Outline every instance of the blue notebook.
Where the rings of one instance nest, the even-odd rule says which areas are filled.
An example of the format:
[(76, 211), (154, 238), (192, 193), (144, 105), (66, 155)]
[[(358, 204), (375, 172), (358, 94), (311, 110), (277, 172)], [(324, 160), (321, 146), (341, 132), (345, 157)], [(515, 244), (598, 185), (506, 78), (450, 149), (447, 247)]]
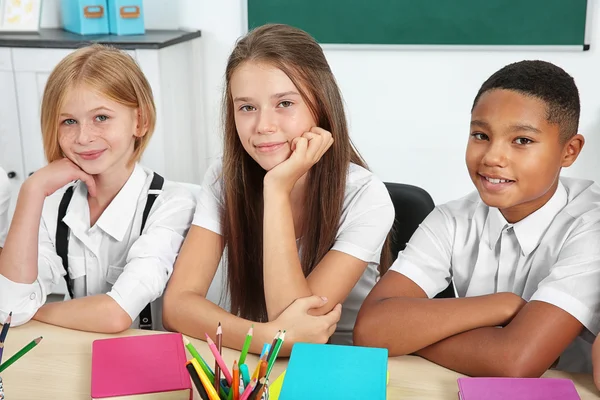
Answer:
[(279, 400), (306, 400), (333, 399), (386, 400), (388, 353), (387, 349), (350, 346), (298, 343), (293, 346)]

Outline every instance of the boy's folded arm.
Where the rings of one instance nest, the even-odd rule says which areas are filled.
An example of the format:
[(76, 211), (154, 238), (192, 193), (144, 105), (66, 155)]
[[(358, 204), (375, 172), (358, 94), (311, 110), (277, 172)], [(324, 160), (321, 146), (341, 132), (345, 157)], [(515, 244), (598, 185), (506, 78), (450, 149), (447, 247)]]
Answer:
[(354, 343), (357, 345), (388, 348), (390, 356), (409, 354), (454, 335), (481, 327), (491, 327), (505, 324), (512, 319), (525, 303), (521, 298), (511, 293), (501, 293), (474, 297), (454, 299), (428, 299), (424, 291), (414, 282), (400, 273), (389, 271), (378, 283), (366, 299), (358, 315), (354, 331)]
[(476, 329), (456, 335), (441, 341), (419, 351), (416, 354), (445, 367), (467, 375), (482, 376), (539, 377), (552, 365), (567, 347), (580, 333), (583, 324), (570, 314), (557, 306), (541, 301), (532, 301), (525, 305), (513, 320), (504, 328), (486, 327)]

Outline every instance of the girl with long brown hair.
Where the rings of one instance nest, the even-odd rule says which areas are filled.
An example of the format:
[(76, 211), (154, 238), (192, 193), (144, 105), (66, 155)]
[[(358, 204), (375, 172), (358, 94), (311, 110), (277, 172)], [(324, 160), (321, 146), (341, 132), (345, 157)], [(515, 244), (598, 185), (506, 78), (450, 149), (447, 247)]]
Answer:
[[(293, 342), (333, 342), (351, 344), (354, 320), (362, 302), (376, 281), (380, 268), (389, 265), (388, 252), (382, 250), (394, 218), (394, 209), (384, 184), (370, 172), (350, 141), (341, 93), (321, 48), (307, 32), (285, 25), (267, 25), (256, 29), (238, 41), (228, 61), (223, 105), (224, 141), (223, 157), (210, 167), (206, 174), (192, 227), (180, 254), (165, 296), (163, 323), (167, 327), (201, 339), (221, 322), (224, 330), (223, 345), (239, 349), (250, 325), (254, 323), (253, 352), (260, 353), (263, 343), (270, 342), (278, 329), (286, 329), (287, 352)], [(219, 306), (208, 300), (209, 290), (221, 293)], [(227, 284), (219, 286), (219, 277)], [(217, 268), (222, 257), (223, 268)]]

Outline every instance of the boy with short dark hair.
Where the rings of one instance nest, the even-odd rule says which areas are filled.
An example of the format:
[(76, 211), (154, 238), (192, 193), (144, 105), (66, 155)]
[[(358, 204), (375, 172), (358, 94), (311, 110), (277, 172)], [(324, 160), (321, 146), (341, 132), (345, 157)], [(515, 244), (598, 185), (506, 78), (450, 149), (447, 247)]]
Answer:
[[(474, 376), (540, 376), (551, 366), (574, 372), (591, 372), (590, 345), (600, 328), (600, 187), (590, 181), (559, 177), (561, 169), (574, 163), (584, 144), (584, 137), (577, 133), (580, 108), (578, 91), (572, 77), (559, 67), (544, 61), (523, 61), (506, 66), (491, 76), (481, 87), (472, 107), (470, 135), (466, 153), (466, 164), (477, 191), (463, 198), (437, 207), (419, 227), (388, 273), (379, 281), (363, 304), (354, 331), (355, 344), (388, 348), (391, 355), (414, 353), (455, 371)], [(458, 299), (431, 299), (453, 281)]]

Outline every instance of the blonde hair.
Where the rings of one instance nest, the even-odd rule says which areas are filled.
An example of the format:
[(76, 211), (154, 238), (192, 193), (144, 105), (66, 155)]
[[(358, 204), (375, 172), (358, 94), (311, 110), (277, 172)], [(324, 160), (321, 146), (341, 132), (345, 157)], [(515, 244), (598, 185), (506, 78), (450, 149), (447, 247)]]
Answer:
[(156, 118), (156, 111), (151, 88), (146, 78), (133, 58), (126, 53), (115, 48), (102, 45), (94, 44), (77, 50), (69, 55), (59, 62), (50, 75), (44, 91), (41, 108), (41, 126), (45, 156), (49, 163), (64, 157), (60, 147), (58, 137), (59, 117), (67, 92), (71, 89), (80, 85), (86, 85), (96, 90), (104, 96), (123, 105), (138, 109), (140, 124), (145, 133), (136, 138), (131, 162), (139, 161), (154, 131)]

